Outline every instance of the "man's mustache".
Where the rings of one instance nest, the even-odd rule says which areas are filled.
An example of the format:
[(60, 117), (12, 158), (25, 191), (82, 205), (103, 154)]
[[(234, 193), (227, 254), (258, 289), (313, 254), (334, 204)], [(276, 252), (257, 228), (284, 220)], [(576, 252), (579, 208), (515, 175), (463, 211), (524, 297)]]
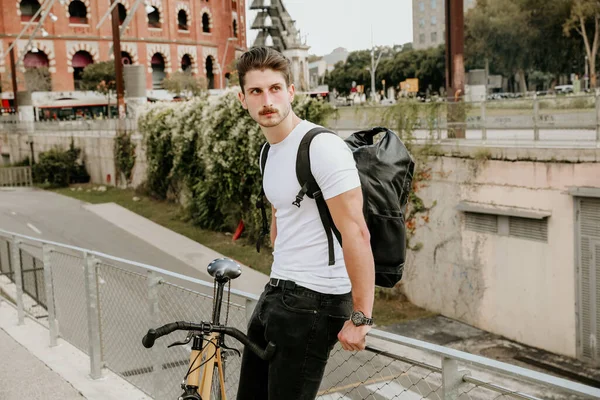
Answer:
[(271, 108), (266, 108), (259, 112), (259, 115), (265, 115), (271, 113), (277, 113), (278, 111), (277, 109)]

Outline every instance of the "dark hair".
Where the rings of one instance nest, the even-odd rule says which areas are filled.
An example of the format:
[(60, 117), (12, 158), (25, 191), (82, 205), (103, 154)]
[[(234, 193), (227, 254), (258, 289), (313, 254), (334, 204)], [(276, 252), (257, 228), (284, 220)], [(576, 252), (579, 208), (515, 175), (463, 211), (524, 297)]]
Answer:
[(266, 47), (256, 47), (249, 50), (243, 54), (238, 61), (237, 66), (238, 75), (242, 91), (244, 91), (245, 75), (249, 72), (255, 70), (261, 70), (270, 69), (282, 73), (287, 85), (290, 85), (291, 81), (291, 75), (290, 60), (277, 50)]

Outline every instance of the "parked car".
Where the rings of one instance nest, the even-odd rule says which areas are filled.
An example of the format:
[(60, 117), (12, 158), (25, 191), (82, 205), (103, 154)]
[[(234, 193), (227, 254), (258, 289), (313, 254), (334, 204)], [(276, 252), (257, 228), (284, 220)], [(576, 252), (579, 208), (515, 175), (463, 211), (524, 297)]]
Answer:
[(564, 94), (573, 93), (573, 85), (557, 85), (559, 86), (555, 86), (554, 89), (557, 94)]

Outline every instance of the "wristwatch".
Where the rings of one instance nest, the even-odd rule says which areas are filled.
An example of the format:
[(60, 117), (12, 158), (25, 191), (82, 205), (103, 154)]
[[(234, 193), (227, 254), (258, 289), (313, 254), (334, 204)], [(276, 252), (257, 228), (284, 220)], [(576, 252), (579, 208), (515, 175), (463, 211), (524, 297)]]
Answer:
[(363, 312), (359, 311), (353, 311), (351, 315), (351, 319), (352, 323), (356, 326), (369, 325), (369, 326), (373, 325), (373, 319), (371, 318), (366, 317)]

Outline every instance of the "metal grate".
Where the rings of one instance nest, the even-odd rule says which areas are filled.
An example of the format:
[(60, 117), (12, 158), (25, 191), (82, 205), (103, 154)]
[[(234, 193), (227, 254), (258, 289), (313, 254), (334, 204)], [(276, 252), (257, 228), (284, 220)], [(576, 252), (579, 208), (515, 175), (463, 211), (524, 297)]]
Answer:
[(498, 219), (497, 215), (479, 213), (469, 212), (465, 212), (466, 229), (472, 231), (487, 233), (498, 233)]
[(516, 217), (511, 216), (509, 219), (509, 236), (544, 242), (548, 242), (548, 222), (547, 218), (539, 219)]
[(590, 360), (600, 360), (600, 349), (596, 342), (600, 332), (600, 199), (580, 198), (578, 202), (578, 231), (579, 253), (578, 257), (579, 263), (578, 267), (579, 293), (579, 329), (580, 355), (584, 358)]
[(583, 198), (579, 200), (580, 202), (580, 207), (581, 235), (600, 240), (600, 199)]

